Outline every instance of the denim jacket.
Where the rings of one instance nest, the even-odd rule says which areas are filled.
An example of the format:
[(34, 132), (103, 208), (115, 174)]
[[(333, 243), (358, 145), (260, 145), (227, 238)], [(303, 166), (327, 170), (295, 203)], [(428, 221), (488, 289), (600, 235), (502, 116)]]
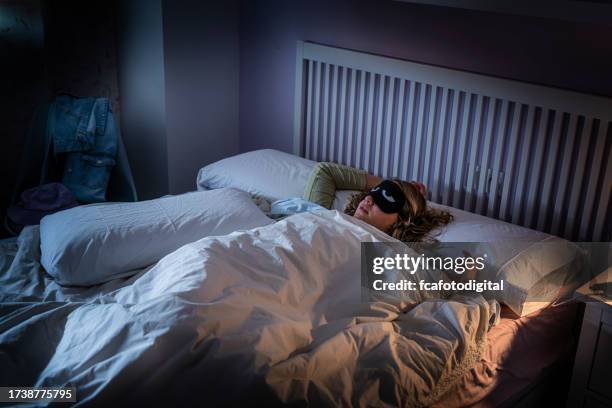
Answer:
[(117, 152), (118, 129), (109, 102), (107, 98), (79, 98), (67, 95), (61, 95), (56, 98), (49, 108), (47, 125), (48, 139), (52, 141), (54, 154), (66, 153), (62, 182), (69, 188), (78, 201), (85, 203), (101, 202), (105, 200), (106, 191), (111, 171), (114, 165)]

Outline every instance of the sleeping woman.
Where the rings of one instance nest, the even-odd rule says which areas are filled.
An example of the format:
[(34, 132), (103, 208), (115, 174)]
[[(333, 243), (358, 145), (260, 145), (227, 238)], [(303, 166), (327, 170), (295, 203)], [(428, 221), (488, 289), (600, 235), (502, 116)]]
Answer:
[(345, 213), (363, 221), (385, 232), (394, 238), (404, 242), (413, 242), (433, 239), (431, 233), (436, 228), (447, 224), (452, 221), (452, 215), (445, 211), (440, 211), (428, 207), (425, 198), (426, 190), (423, 184), (415, 182), (407, 182), (396, 178), (384, 180), (379, 177), (371, 175), (365, 171), (334, 163), (323, 162), (316, 165), (311, 174), (304, 191), (304, 199), (318, 204), (329, 209), (332, 204), (337, 189), (356, 190), (361, 190), (361, 193), (354, 194), (344, 210)]

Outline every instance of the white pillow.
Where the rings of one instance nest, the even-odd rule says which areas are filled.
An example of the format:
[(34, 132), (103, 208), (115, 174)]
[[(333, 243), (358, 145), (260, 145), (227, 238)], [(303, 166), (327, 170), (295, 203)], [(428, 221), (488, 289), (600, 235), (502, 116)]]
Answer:
[(492, 280), (504, 279), (504, 291), (495, 297), (501, 302), (505, 304), (519, 316), (523, 316), (548, 306), (553, 302), (569, 300), (576, 289), (584, 283), (587, 272), (585, 265), (586, 260), (580, 248), (568, 241), (557, 237), (550, 237), (538, 242), (529, 242), (503, 241), (480, 244), (481, 251), (494, 256), (495, 268), (484, 272), (481, 278)]
[(447, 206), (427, 201), (429, 207), (450, 212), (454, 218), (452, 222), (445, 227), (442, 228), (436, 238), (443, 242), (484, 242), (504, 240), (540, 241), (552, 236), (549, 234), (499, 220)]
[(348, 204), (351, 198), (355, 194), (359, 194), (361, 191), (351, 190), (337, 190), (335, 194), (335, 198), (332, 204), (331, 210), (337, 210), (344, 213), (344, 210)]
[(133, 274), (139, 269), (146, 267), (184, 245), (210, 235), (224, 235), (239, 229), (248, 229), (269, 224), (273, 222), (262, 213), (252, 201), (249, 194), (235, 189), (221, 189), (212, 191), (196, 192), (133, 203), (115, 203), (99, 204), (77, 207), (44, 217), (40, 225), (41, 249), (41, 263), (47, 272), (63, 285), (90, 286)]
[(241, 154), (224, 159), (201, 168), (197, 178), (197, 186), (198, 190), (232, 187), (263, 197), (271, 202), (276, 200), (294, 197), (302, 197), (307, 181), (316, 162), (290, 154), (270, 149), (263, 149)]
[[(197, 181), (197, 189), (201, 190), (234, 187), (264, 198), (270, 202), (290, 198), (301, 198), (311, 172), (317, 162), (294, 155), (271, 149), (263, 149), (233, 156), (211, 164), (199, 170)], [(338, 190), (331, 208), (343, 212), (352, 194), (360, 192), (352, 190)]]
[(473, 247), (472, 257), (487, 254), (487, 262), (491, 267), (476, 276), (479, 281), (486, 279), (492, 281), (504, 280), (504, 291), (491, 293), (500, 303), (504, 303), (518, 315), (523, 316), (545, 307), (556, 301), (564, 299), (585, 280), (585, 258), (582, 250), (574, 244), (566, 240), (535, 230), (435, 203), (427, 202), (431, 207), (448, 211), (454, 216), (454, 221), (442, 228), (436, 239), (442, 242), (470, 242), (479, 243)]

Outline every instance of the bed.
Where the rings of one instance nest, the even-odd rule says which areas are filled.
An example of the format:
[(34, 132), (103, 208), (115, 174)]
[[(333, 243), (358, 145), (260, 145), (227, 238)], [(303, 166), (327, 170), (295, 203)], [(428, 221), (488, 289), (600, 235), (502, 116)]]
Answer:
[[(609, 176), (609, 168), (594, 145), (610, 149), (604, 125), (585, 130), (588, 145), (582, 156), (592, 176), (601, 181), (585, 192), (590, 204), (600, 201), (595, 211), (569, 201), (570, 218), (559, 221), (553, 196), (566, 193), (544, 186), (545, 198), (529, 182), (523, 191), (493, 162), (492, 156), (506, 154), (503, 144), (488, 143), (484, 135), (492, 133), (479, 124), (498, 122), (483, 105), (500, 112), (514, 104), (478, 94), (473, 102), (483, 113), (474, 126), (462, 125), (460, 154), (446, 166), (444, 142), (427, 139), (439, 122), (450, 128), (461, 110), (455, 112), (446, 104), (465, 100), (465, 91), (439, 90), (425, 83), (420, 103), (420, 86), (409, 88), (403, 64), (327, 47), (299, 43), (296, 76), (295, 155), (265, 149), (228, 158), (201, 168), (197, 178), (198, 192), (132, 207), (96, 207), (97, 224), (88, 230), (88, 212), (52, 215), (38, 227), (26, 227), (18, 238), (0, 243), (0, 384), (7, 386), (76, 386), (78, 406), (98, 406), (121, 400), (123, 404), (163, 403), (186, 406), (203, 403), (214, 405), (405, 406), (506, 406), (535, 403), (551, 383), (550, 373), (558, 374), (572, 362), (576, 305), (557, 302), (561, 289), (555, 285), (552, 298), (528, 297), (533, 286), (540, 290), (550, 274), (572, 287), (580, 284), (580, 252), (570, 243), (545, 232), (596, 237), (608, 235), (602, 224), (609, 195), (600, 193)], [(456, 220), (437, 234), (440, 241), (484, 242), (493, 254), (515, 244), (513, 256), (503, 262), (520, 275), (508, 278), (520, 300), (450, 293), (438, 298), (419, 293), (364, 302), (359, 278), (361, 242), (390, 243), (391, 237), (341, 212), (351, 192), (338, 192), (332, 210), (298, 213), (275, 222), (265, 214), (271, 201), (300, 196), (315, 161), (331, 160), (365, 168), (375, 173), (421, 179), (431, 184), (430, 205), (451, 210)], [(520, 265), (540, 244), (551, 241), (563, 250), (563, 261), (533, 283)], [(407, 163), (410, 152), (389, 148), (404, 143), (390, 124), (414, 130), (416, 136), (405, 144), (430, 159)], [(565, 129), (594, 116), (550, 115), (550, 124)], [(404, 95), (412, 109), (413, 125), (403, 124), (395, 95)], [(541, 108), (525, 106), (526, 123), (541, 123)], [(524, 178), (529, 168), (505, 161), (511, 174)], [(607, 113), (598, 103), (588, 100), (598, 122)], [(347, 114), (351, 105), (364, 108), (350, 120)], [(547, 181), (565, 168), (542, 172)], [(458, 179), (446, 185), (441, 175), (455, 175)], [(525, 361), (526, 349), (540, 358)], [(534, 201), (542, 204), (541, 211), (531, 213)], [(490, 146), (488, 153), (468, 146)], [(542, 156), (545, 146), (538, 145), (535, 153)], [(503, 201), (514, 192), (519, 200)], [(517, 225), (542, 226), (539, 231)], [(440, 108), (445, 115), (428, 114)]]
[[(383, 302), (363, 302), (359, 277), (361, 242), (388, 242), (394, 240), (370, 226), (334, 210), (296, 214), (277, 222), (262, 218), (254, 227), (255, 213), (231, 222), (232, 233), (215, 231), (198, 240), (183, 245), (152, 264), (123, 276), (108, 275), (108, 281), (85, 287), (61, 285), (41, 267), (41, 239), (45, 225), (26, 228), (18, 238), (3, 242), (0, 260), (0, 383), (10, 386), (76, 386), (78, 405), (100, 405), (121, 399), (127, 403), (167, 401), (187, 405), (203, 400), (214, 405), (234, 405), (265, 401), (269, 404), (303, 404), (314, 406), (358, 406), (387, 404), (393, 406), (453, 406), (462, 405), (499, 406), (531, 386), (547, 368), (571, 354), (573, 313), (567, 307), (547, 308), (520, 318), (503, 311), (500, 323), (500, 304), (493, 299), (455, 295), (441, 299), (387, 299)], [(266, 150), (238, 156), (203, 168), (197, 180), (203, 196), (214, 193), (215, 200), (201, 200), (226, 211), (222, 219), (231, 219), (232, 205), (241, 216), (249, 204), (285, 196), (308, 173), (313, 163), (285, 153)], [(548, 235), (453, 209), (458, 229), (450, 228), (440, 233), (441, 239), (453, 239), (456, 233), (469, 240), (469, 228), (510, 237), (535, 237)], [(535, 345), (549, 351), (521, 380), (505, 374), (512, 345), (518, 340)], [(267, 174), (254, 175), (262, 180), (279, 174), (278, 165), (293, 168), (286, 183), (247, 184), (258, 199), (248, 204), (236, 202), (253, 198), (235, 187), (257, 168)], [(564, 337), (566, 347), (549, 348), (552, 335)], [(347, 193), (339, 192), (335, 205), (341, 207)], [(268, 166), (251, 166), (253, 160), (267, 162)], [(216, 217), (217, 210), (208, 210), (207, 220)], [(533, 338), (544, 330), (550, 337)]]

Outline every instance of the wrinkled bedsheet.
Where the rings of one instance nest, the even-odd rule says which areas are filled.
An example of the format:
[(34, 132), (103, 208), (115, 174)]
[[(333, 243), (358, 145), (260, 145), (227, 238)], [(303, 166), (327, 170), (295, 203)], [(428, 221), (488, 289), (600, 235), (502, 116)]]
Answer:
[(0, 240), (0, 303), (10, 302), (71, 301), (87, 301), (122, 287), (130, 284), (149, 268), (145, 268), (140, 271), (135, 271), (134, 275), (128, 278), (115, 279), (104, 284), (88, 288), (62, 286), (55, 282), (52, 277), (45, 272), (40, 262), (41, 258), (39, 226), (26, 226), (19, 236), (15, 238)]
[(573, 332), (578, 308), (576, 303), (568, 303), (561, 305), (548, 307), (519, 318), (508, 307), (502, 307), (499, 323), (488, 332), (487, 345), (479, 360), (473, 366), (454, 386), (447, 394), (436, 402), (435, 408), (465, 407), (486, 408), (509, 406), (511, 400), (527, 390), (535, 384), (561, 360), (568, 358), (574, 352), (576, 337)]
[[(103, 286), (83, 290), (62, 288), (50, 281), (36, 263), (35, 249), (16, 251), (17, 258), (0, 260), (0, 384), (40, 387), (70, 385), (77, 387), (77, 405), (101, 405), (119, 400), (123, 403), (172, 401), (176, 405), (259, 404), (262, 398), (283, 402), (306, 402), (312, 405), (345, 406), (428, 406), (447, 390), (479, 359), (486, 342), (486, 334), (500, 310), (496, 301), (458, 296), (412, 302), (405, 299), (365, 302), (361, 300), (360, 273), (360, 241), (390, 241), (394, 240), (371, 226), (336, 211), (297, 214), (275, 224), (218, 237), (208, 237), (184, 246), (130, 279), (110, 282)], [(19, 239), (30, 242), (36, 229), (29, 229)]]

